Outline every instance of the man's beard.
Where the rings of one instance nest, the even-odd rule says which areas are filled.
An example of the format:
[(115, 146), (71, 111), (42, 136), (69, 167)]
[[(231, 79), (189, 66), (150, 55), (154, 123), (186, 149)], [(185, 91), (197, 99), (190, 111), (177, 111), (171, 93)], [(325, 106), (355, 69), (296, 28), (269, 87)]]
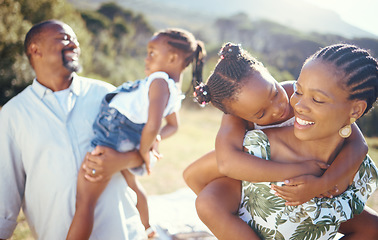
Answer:
[(66, 59), (64, 52), (63, 51), (62, 58), (63, 62), (63, 66), (70, 71), (75, 72), (80, 72), (82, 69), (82, 67), (80, 63), (78, 62), (80, 61), (71, 61)]

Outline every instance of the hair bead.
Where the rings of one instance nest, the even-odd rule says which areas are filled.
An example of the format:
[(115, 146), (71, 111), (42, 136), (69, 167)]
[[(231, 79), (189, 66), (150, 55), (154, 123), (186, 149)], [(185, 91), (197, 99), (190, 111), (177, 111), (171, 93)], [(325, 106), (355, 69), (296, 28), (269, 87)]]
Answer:
[(251, 56), (247, 51), (243, 50), (239, 44), (229, 43), (225, 43), (218, 53), (220, 58), (213, 72), (208, 79), (206, 84), (200, 85), (200, 88), (195, 88), (194, 93), (195, 100), (202, 105), (211, 102), (216, 107), (227, 114), (228, 112), (225, 105), (229, 102), (236, 99), (241, 87), (244, 83), (246, 76), (252, 72), (257, 71), (256, 66), (264, 66)]

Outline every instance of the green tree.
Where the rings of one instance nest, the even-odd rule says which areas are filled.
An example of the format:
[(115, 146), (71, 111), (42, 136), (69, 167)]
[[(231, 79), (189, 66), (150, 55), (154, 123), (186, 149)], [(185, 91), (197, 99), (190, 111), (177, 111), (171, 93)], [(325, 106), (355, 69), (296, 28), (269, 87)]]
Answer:
[(144, 77), (144, 68), (143, 59), (145, 55), (147, 42), (151, 37), (153, 32), (151, 27), (142, 15), (138, 15), (129, 10), (126, 10), (113, 3), (105, 3), (100, 6), (98, 10), (94, 11), (81, 11), (82, 17), (85, 21), (87, 27), (92, 33), (92, 38), (91, 45), (95, 50), (92, 56), (92, 74), (110, 82), (115, 85), (119, 85), (123, 82), (129, 80), (133, 80)]
[(0, 10), (0, 82), (0, 105), (2, 105), (26, 86), (29, 82), (33, 75), (26, 58), (23, 54), (23, 39), (25, 34), (31, 25), (28, 21), (24, 20), (21, 10), (21, 4), (15, 0), (0, 0), (1, 7)]

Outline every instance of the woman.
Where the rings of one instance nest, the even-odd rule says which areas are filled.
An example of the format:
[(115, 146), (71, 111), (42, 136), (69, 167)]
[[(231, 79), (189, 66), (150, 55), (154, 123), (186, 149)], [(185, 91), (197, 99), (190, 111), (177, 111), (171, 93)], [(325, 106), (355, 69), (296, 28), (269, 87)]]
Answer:
[[(342, 149), (345, 139), (350, 133), (350, 125), (371, 109), (377, 98), (378, 86), (378, 62), (365, 51), (354, 46), (340, 44), (327, 47), (314, 54), (305, 62), (298, 80), (295, 84), (295, 91), (291, 98), (291, 104), (294, 109), (295, 119), (294, 126), (285, 127), (272, 130), (268, 129), (263, 131), (255, 130), (247, 133), (243, 145), (250, 154), (281, 162), (293, 162), (299, 159), (305, 160), (318, 159), (330, 164), (330, 160)], [(336, 235), (341, 223), (361, 212), (368, 197), (373, 193), (377, 186), (377, 168), (367, 155), (354, 178), (346, 179), (346, 183), (350, 185), (346, 191), (337, 197), (331, 199), (327, 198), (315, 198), (301, 205), (294, 207), (285, 205), (279, 193), (274, 193), (270, 188), (280, 190), (274, 183), (260, 183), (242, 182), (241, 203), (238, 213), (240, 218), (246, 222), (264, 239), (328, 239)]]

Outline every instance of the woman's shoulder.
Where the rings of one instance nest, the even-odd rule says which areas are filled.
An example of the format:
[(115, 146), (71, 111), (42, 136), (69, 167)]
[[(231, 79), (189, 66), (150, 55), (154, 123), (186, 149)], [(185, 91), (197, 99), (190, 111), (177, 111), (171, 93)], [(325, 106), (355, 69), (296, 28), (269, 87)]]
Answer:
[(292, 135), (293, 131), (293, 126), (284, 126), (282, 127), (277, 127), (264, 129), (264, 131), (268, 138), (271, 142), (279, 140), (286, 141)]
[(248, 131), (245, 136), (252, 139), (261, 139), (265, 141), (271, 142), (275, 142), (279, 140), (281, 141), (285, 141), (291, 136), (293, 131), (292, 126), (288, 126), (290, 127), (267, 128), (263, 130), (257, 129), (256, 129)]

